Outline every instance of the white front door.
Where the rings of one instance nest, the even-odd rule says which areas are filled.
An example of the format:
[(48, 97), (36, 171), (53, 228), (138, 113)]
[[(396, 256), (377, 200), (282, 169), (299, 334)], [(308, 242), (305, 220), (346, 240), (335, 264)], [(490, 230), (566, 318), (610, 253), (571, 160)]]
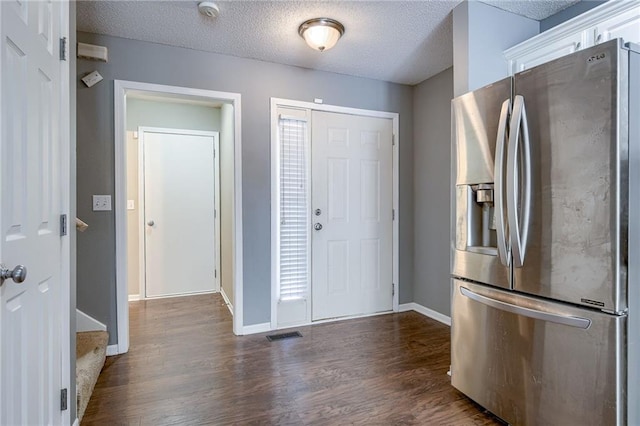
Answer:
[(216, 219), (215, 190), (216, 177), (214, 156), (215, 148), (218, 143), (218, 133), (175, 130), (150, 130), (139, 133), (143, 146), (144, 190), (144, 214), (145, 268), (146, 298), (211, 292), (216, 290), (216, 252), (215, 223)]
[(70, 361), (62, 358), (62, 353), (67, 353), (69, 324), (64, 322), (68, 314), (69, 282), (62, 278), (62, 262), (69, 258), (61, 253), (68, 241), (60, 236), (60, 218), (68, 193), (61, 188), (69, 182), (63, 182), (63, 167), (69, 162), (60, 154), (68, 149), (68, 140), (61, 138), (61, 129), (68, 124), (68, 114), (63, 110), (68, 94), (64, 94), (62, 80), (66, 75), (66, 64), (60, 61), (59, 41), (62, 30), (68, 31), (68, 4), (60, 2), (0, 1), (0, 63), (1, 67), (0, 162), (0, 259), (10, 270), (20, 264), (27, 268), (26, 278), (21, 284), (7, 278), (0, 288), (0, 425), (60, 425), (63, 420), (60, 404), (61, 387), (68, 381), (62, 377), (62, 364)]
[(314, 227), (312, 241), (312, 319), (316, 320), (386, 311), (392, 310), (392, 120), (388, 119), (312, 111), (312, 222)]

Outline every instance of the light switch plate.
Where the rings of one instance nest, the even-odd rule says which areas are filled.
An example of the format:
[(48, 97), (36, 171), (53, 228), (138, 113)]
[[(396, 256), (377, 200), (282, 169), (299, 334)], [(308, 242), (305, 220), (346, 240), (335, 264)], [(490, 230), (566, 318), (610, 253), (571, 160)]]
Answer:
[(130, 210), (135, 210), (135, 200), (131, 199), (130, 199), (128, 200), (127, 201), (127, 209)]
[(93, 195), (93, 211), (112, 211), (111, 196), (109, 195)]

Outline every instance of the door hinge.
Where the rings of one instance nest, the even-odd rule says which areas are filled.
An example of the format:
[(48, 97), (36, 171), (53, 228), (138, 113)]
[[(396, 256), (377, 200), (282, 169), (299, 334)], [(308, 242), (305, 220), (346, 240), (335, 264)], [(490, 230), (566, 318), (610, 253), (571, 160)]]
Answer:
[(214, 278), (217, 278), (217, 270), (214, 270)]
[(67, 388), (63, 388), (65, 389), (61, 389), (60, 398), (60, 411), (64, 411), (68, 409), (68, 398), (67, 396), (68, 392)]
[(68, 232), (67, 227), (67, 215), (65, 214), (61, 214), (60, 217), (60, 236), (66, 236)]
[(395, 296), (395, 283), (392, 283), (392, 296)]
[(392, 209), (392, 220), (395, 220), (395, 209)]
[(217, 210), (214, 209), (214, 219), (217, 218)]
[(60, 60), (62, 61), (66, 61), (67, 59), (66, 53), (67, 47), (67, 39), (66, 37), (62, 37), (61, 39), (60, 37)]
[(392, 136), (392, 146), (395, 146), (396, 144), (396, 136), (394, 133)]

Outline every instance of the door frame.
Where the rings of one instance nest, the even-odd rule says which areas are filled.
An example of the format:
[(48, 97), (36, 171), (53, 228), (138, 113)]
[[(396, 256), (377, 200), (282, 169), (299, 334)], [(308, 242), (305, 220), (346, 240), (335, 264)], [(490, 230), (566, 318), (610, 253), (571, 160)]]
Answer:
[(234, 282), (233, 319), (233, 332), (237, 335), (243, 335), (243, 256), (242, 207), (242, 148), (241, 125), (241, 97), (239, 93), (224, 92), (114, 79), (114, 126), (115, 170), (115, 210), (116, 250), (117, 354), (127, 353), (129, 346), (129, 318), (127, 268), (126, 165), (126, 101), (127, 95), (143, 94), (149, 96), (180, 98), (215, 103), (223, 102), (233, 105), (234, 127), (234, 166), (232, 234)]
[(155, 299), (166, 297), (175, 297), (180, 295), (163, 296), (148, 298), (146, 292), (146, 246), (145, 241), (146, 235), (144, 225), (145, 217), (145, 205), (144, 142), (144, 133), (181, 134), (199, 136), (212, 136), (214, 145), (214, 207), (215, 211), (214, 228), (214, 241), (215, 249), (214, 254), (215, 258), (214, 260), (216, 273), (214, 280), (214, 290), (210, 292), (200, 293), (185, 293), (184, 296), (219, 292), (221, 288), (220, 281), (221, 277), (220, 268), (220, 206), (220, 166), (219, 131), (205, 131), (182, 129), (165, 128), (145, 126), (138, 126), (138, 199), (137, 199), (139, 230), (138, 234), (139, 262), (139, 296), (140, 300)]
[[(62, 310), (61, 327), (61, 385), (63, 389), (68, 389), (68, 395), (76, 395), (76, 357), (75, 353), (76, 343), (76, 237), (75, 219), (77, 211), (76, 204), (76, 125), (75, 113), (76, 101), (72, 96), (71, 75), (71, 68), (75, 73), (75, 64), (73, 60), (60, 60), (60, 77), (61, 81), (60, 90), (60, 152), (61, 214), (66, 214), (67, 220), (67, 235), (61, 238), (61, 282), (60, 306)], [(71, 24), (71, 13), (73, 13), (73, 28), (75, 32), (75, 7), (68, 1), (62, 1), (60, 5), (61, 9), (61, 28), (60, 36), (69, 40), (75, 40), (75, 36), (70, 38)], [(77, 413), (76, 398), (68, 396), (68, 409), (62, 411), (62, 424), (73, 424), (77, 419)], [(72, 47), (68, 47), (66, 52), (68, 56), (72, 56), (74, 51)]]
[[(399, 312), (399, 219), (400, 215), (399, 202), (399, 150), (400, 146), (399, 129), (399, 113), (363, 109), (278, 98), (271, 98), (270, 102), (271, 152), (271, 300), (271, 321), (270, 326), (272, 330), (278, 329), (277, 315), (278, 301), (278, 292), (277, 259), (278, 243), (277, 239), (278, 225), (277, 220), (279, 213), (277, 209), (278, 203), (278, 156), (275, 147), (278, 143), (277, 135), (278, 131), (278, 114), (276, 110), (280, 107), (345, 114), (368, 117), (392, 119), (393, 144), (392, 149), (393, 154), (392, 165), (392, 207), (394, 211), (394, 216), (392, 224), (392, 277), (394, 288), (392, 299), (392, 312)], [(309, 317), (307, 322), (295, 326), (323, 323), (383, 314), (383, 313), (342, 317), (333, 319), (313, 321)]]
[[(76, 395), (76, 357), (75, 353), (76, 339), (76, 326), (75, 322), (76, 308), (76, 277), (75, 273), (76, 263), (76, 227), (70, 224), (75, 223), (76, 213), (76, 150), (75, 125), (75, 98), (71, 98), (71, 67), (75, 73), (75, 62), (64, 60), (60, 60), (60, 68), (60, 155), (61, 209), (61, 214), (66, 214), (67, 220), (67, 235), (61, 238), (61, 272), (60, 276), (61, 290), (60, 296), (62, 313), (61, 318), (61, 385), (63, 389), (68, 389), (68, 395)], [(69, 40), (75, 40), (75, 36), (70, 39), (70, 11), (75, 12), (75, 5), (72, 10), (70, 1), (62, 1), (60, 5), (61, 22), (60, 27), (60, 36)], [(68, 410), (62, 411), (62, 424), (70, 424), (77, 419), (76, 398), (68, 397)], [(73, 50), (70, 46), (66, 52), (68, 56), (72, 55)]]

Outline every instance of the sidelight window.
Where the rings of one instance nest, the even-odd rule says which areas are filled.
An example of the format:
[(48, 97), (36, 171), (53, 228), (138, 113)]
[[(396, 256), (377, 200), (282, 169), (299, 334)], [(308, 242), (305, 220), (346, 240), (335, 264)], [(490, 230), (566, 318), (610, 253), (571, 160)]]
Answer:
[(279, 146), (279, 279), (279, 301), (307, 299), (310, 278), (309, 267), (310, 220), (308, 203), (310, 194), (308, 182), (309, 164), (309, 149), (308, 122), (302, 118), (280, 115), (278, 132)]

